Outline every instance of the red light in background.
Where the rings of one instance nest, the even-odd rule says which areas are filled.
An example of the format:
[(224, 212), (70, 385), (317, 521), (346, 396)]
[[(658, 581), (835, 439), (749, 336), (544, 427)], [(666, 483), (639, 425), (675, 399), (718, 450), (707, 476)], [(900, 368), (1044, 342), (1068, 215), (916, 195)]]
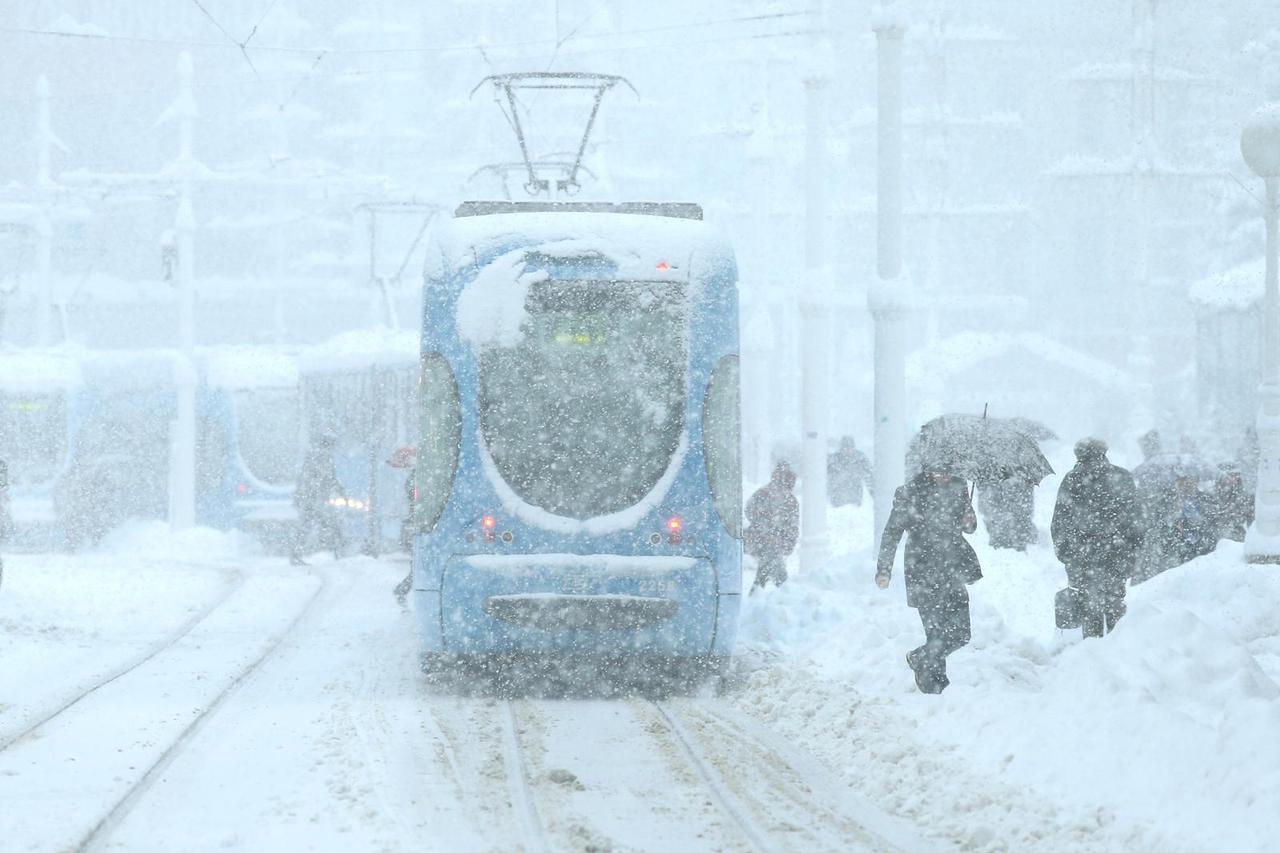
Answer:
[(667, 271), (670, 269), (669, 264), (665, 261), (661, 261), (656, 264), (656, 269), (660, 271)]
[(496, 519), (491, 515), (484, 515), (481, 520), (481, 525), (486, 531), (490, 531), (496, 526)]
[(672, 517), (667, 522), (668, 531), (679, 532), (681, 528), (682, 523), (679, 517)]
[(237, 484), (236, 489), (237, 494), (241, 494), (242, 495), (247, 493), (249, 489), (247, 484), (242, 482)]

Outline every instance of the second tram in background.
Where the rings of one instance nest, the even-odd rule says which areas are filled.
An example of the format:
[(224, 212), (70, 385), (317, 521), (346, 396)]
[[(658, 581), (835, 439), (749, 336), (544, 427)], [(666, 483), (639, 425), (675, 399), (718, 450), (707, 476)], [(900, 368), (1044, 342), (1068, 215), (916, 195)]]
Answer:
[(738, 324), (736, 268), (732, 252), (701, 219), (700, 207), (683, 204), (504, 203), (464, 203), (435, 236), (426, 271), (413, 590), (427, 669), (459, 656), (512, 652), (640, 656), (718, 663), (732, 654), (741, 592)]

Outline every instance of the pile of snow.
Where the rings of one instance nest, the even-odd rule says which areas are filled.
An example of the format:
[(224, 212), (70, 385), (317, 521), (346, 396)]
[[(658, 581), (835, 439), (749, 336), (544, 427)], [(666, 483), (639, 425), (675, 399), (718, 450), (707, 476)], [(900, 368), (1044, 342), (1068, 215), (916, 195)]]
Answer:
[(527, 316), (526, 303), (529, 285), (549, 278), (545, 271), (529, 271), (526, 267), (527, 248), (520, 248), (500, 256), (480, 270), (474, 279), (465, 286), (458, 298), (456, 322), (459, 338), (475, 347), (516, 347), (522, 340), (521, 328)]
[[(1082, 641), (1078, 630), (1061, 632), (1053, 624), (1053, 596), (1066, 580), (1046, 543), (1022, 553), (989, 549), (983, 531), (973, 536), (986, 577), (972, 586), (973, 642), (948, 661), (952, 685), (939, 697), (918, 694), (903, 655), (924, 640), (916, 612), (906, 607), (899, 559), (889, 591), (873, 586), (870, 507), (837, 510), (833, 526), (844, 554), (818, 570), (746, 599), (741, 641), (746, 683), (736, 700), (830, 763), (890, 811), (918, 821), (938, 839), (982, 849), (1262, 850), (1280, 833), (1280, 571), (1243, 563), (1240, 544), (1225, 542), (1213, 553), (1130, 590), (1128, 614), (1108, 638)], [(1037, 495), (1042, 538), (1056, 484), (1048, 483)]]
[(243, 537), (239, 531), (223, 531), (202, 527), (176, 532), (166, 522), (158, 520), (135, 520), (116, 528), (103, 539), (98, 549), (102, 555), (128, 557), (151, 561), (176, 561), (205, 564), (232, 562), (256, 546), (252, 537)]

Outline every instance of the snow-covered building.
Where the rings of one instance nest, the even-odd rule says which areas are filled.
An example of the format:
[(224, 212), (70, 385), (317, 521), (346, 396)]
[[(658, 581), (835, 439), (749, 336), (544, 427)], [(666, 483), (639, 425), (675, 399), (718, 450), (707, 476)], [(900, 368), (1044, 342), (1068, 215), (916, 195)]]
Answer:
[(1206, 277), (1194, 283), (1188, 292), (1196, 312), (1196, 344), (1195, 348), (1198, 413), (1203, 423), (1224, 436), (1238, 436), (1255, 420), (1257, 413), (1257, 392), (1261, 371), (1262, 300), (1265, 268), (1261, 258)]

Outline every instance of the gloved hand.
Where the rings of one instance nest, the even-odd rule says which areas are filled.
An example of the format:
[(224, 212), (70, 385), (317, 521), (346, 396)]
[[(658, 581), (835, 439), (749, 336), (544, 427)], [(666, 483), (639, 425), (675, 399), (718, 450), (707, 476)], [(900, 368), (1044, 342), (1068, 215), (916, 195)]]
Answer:
[(890, 582), (891, 574), (890, 572), (882, 570), (878, 570), (875, 576), (875, 582), (878, 588), (883, 589), (887, 588)]

